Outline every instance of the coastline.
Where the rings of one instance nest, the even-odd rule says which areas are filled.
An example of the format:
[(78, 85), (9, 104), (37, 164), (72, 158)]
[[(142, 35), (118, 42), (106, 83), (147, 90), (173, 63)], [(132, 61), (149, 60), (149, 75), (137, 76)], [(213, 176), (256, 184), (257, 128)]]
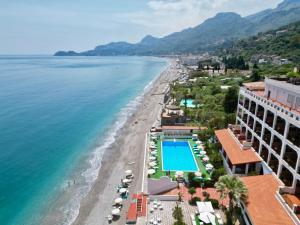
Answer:
[[(129, 189), (131, 194), (142, 190), (142, 183), (144, 160), (144, 150), (145, 134), (158, 119), (158, 115), (162, 107), (163, 103), (164, 92), (168, 83), (176, 78), (177, 72), (175, 65), (175, 61), (171, 60), (169, 66), (156, 78), (149, 85), (149, 89), (143, 94), (140, 104), (134, 113), (130, 116), (122, 127), (118, 132), (118, 135), (115, 139), (114, 143), (107, 148), (103, 156), (98, 176), (87, 196), (82, 199), (80, 206), (79, 213), (73, 224), (107, 224), (106, 216), (110, 213), (113, 200), (117, 197), (116, 188), (120, 182), (125, 170), (129, 169), (133, 170), (135, 177), (134, 181)], [(124, 204), (121, 217), (115, 224), (125, 224), (125, 215), (129, 205), (129, 199)], [(136, 162), (130, 166), (128, 162)]]

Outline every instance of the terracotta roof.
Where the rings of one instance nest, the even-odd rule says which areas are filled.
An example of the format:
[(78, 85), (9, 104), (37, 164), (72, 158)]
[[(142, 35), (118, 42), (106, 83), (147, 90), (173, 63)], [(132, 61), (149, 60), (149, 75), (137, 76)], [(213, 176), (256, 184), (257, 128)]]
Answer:
[(243, 83), (243, 86), (249, 90), (256, 91), (261, 90), (261, 91), (265, 89), (265, 82), (263, 81), (259, 81), (261, 82), (255, 82)]
[(294, 223), (278, 200), (275, 196), (275, 194), (278, 189), (282, 184), (271, 174), (266, 175), (242, 177), (241, 178), (248, 189), (248, 198), (247, 211), (254, 225), (294, 225)]
[(127, 213), (126, 220), (127, 223), (135, 223), (137, 220), (137, 206), (135, 202), (132, 202), (132, 204), (131, 202)]
[(162, 126), (162, 130), (199, 130), (199, 127), (193, 126)]
[(240, 164), (250, 163), (254, 162), (258, 162), (262, 161), (254, 151), (251, 147), (251, 149), (243, 150), (240, 145), (229, 132), (229, 130), (227, 129), (224, 129), (220, 130), (216, 130), (215, 133), (218, 139), (233, 165)]

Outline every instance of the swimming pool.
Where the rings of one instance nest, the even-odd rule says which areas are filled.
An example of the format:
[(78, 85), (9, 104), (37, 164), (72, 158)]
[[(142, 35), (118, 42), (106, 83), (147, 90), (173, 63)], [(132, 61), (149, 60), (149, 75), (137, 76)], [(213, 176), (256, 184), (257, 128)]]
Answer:
[[(190, 108), (194, 108), (197, 106), (193, 104), (193, 101), (195, 100), (191, 99), (186, 99), (186, 107)], [(185, 106), (185, 101), (183, 98), (180, 103), (180, 106)]]
[(179, 171), (194, 172), (199, 170), (189, 144), (187, 141), (162, 141), (162, 170), (167, 171)]

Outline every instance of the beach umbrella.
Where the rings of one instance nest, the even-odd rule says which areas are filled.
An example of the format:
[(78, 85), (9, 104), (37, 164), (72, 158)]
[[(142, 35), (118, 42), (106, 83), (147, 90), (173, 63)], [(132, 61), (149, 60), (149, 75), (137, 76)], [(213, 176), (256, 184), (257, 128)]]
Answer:
[(150, 149), (156, 149), (158, 147), (150, 145)]
[(127, 175), (132, 175), (132, 170), (126, 170), (125, 173)]
[(212, 170), (213, 169), (213, 165), (211, 164), (207, 164), (206, 167), (207, 170)]
[(150, 156), (149, 159), (152, 160), (156, 160), (156, 157), (154, 156)]
[(122, 182), (125, 183), (130, 183), (132, 181), (129, 179), (123, 179)]
[(149, 169), (148, 172), (149, 175), (153, 175), (155, 172), (155, 170), (153, 169)]
[(120, 214), (120, 210), (117, 208), (116, 208), (112, 210), (112, 215), (119, 215)]
[(157, 151), (153, 151), (152, 150), (151, 155), (157, 155)]
[(196, 178), (197, 177), (201, 177), (202, 175), (202, 173), (198, 171), (196, 172), (195, 173)]
[(198, 135), (197, 134), (193, 134), (192, 137), (198, 137)]
[(176, 171), (176, 176), (179, 177), (183, 177), (183, 173), (184, 175), (183, 171)]
[(207, 162), (208, 160), (209, 162), (209, 157), (205, 156), (203, 159), (203, 161)]
[(200, 155), (206, 155), (206, 151), (202, 150), (201, 152), (200, 150)]
[(195, 142), (197, 143), (195, 144), (199, 145), (203, 143), (199, 140)]
[(123, 199), (122, 201), (122, 198), (116, 198), (115, 201), (116, 204), (118, 204), (122, 203)]
[(122, 193), (122, 194), (127, 192), (127, 189), (126, 188), (122, 188), (118, 191), (121, 193)]
[(157, 163), (155, 162), (151, 162), (150, 161), (149, 166), (153, 167), (157, 165)]

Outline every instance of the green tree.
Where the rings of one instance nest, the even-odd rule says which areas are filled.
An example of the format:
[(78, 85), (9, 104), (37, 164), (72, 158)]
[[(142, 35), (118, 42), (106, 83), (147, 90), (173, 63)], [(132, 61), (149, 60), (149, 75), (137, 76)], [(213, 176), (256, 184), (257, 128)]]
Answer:
[(254, 82), (261, 80), (261, 77), (258, 70), (257, 69), (253, 69), (253, 70), (250, 77), (251, 81)]
[(236, 108), (237, 108), (238, 96), (238, 91), (236, 87), (230, 87), (227, 91), (226, 95), (225, 96), (223, 104), (224, 110), (227, 113), (231, 113), (235, 112)]
[(191, 200), (192, 199), (194, 194), (196, 193), (196, 189), (193, 187), (191, 187), (191, 189), (190, 187), (188, 191), (191, 196)]
[(227, 218), (227, 224), (230, 225), (235, 224), (237, 218), (238, 210), (237, 204), (241, 201), (246, 202), (248, 197), (248, 191), (246, 187), (239, 177), (235, 175), (231, 176), (230, 175), (226, 175), (220, 177), (217, 183), (215, 183), (216, 190), (220, 193), (220, 198), (224, 200), (227, 196), (229, 199), (229, 205), (227, 213), (226, 212)]
[(183, 213), (181, 207), (180, 208), (177, 202), (176, 205), (173, 210), (173, 214), (172, 212), (173, 218), (177, 221), (175, 221), (174, 225), (185, 225), (185, 223), (183, 221)]

